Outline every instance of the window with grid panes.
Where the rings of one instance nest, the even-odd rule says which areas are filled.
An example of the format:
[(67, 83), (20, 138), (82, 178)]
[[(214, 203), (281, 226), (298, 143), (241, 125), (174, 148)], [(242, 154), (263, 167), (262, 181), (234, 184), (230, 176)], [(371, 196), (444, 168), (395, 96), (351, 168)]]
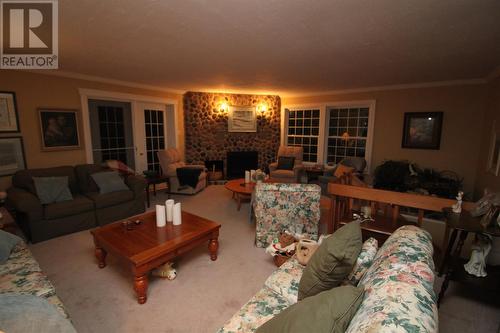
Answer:
[(287, 128), (287, 146), (299, 146), (303, 147), (303, 161), (316, 163), (318, 156), (318, 145), (320, 122), (320, 112), (319, 108), (314, 108), (310, 109), (305, 109), (297, 110), (285, 109), (288, 121)]
[(333, 107), (327, 109), (328, 124), (327, 143), (327, 150), (326, 163), (339, 163), (344, 157), (365, 157), (366, 153), (367, 138), (368, 134), (369, 111), (369, 107), (351, 108), (341, 108)]
[(153, 170), (160, 173), (160, 166), (157, 154), (157, 151), (165, 149), (164, 120), (164, 116), (163, 111), (159, 110), (144, 110), (145, 120), (146, 144), (147, 164), (148, 170)]

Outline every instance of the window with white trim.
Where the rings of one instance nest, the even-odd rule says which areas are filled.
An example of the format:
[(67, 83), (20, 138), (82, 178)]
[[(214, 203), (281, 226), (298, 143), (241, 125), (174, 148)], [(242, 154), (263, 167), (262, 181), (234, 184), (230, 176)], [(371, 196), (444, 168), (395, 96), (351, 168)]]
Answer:
[(327, 122), (326, 155), (325, 157), (326, 163), (338, 163), (346, 157), (361, 157), (366, 158), (367, 154), (367, 147), (370, 111), (369, 107), (327, 107)]
[(303, 162), (312, 162), (316, 163), (318, 158), (318, 149), (320, 120), (320, 108), (305, 108), (303, 109), (285, 109), (285, 111), (287, 122), (287, 136), (286, 141), (288, 146), (299, 146), (303, 147)]

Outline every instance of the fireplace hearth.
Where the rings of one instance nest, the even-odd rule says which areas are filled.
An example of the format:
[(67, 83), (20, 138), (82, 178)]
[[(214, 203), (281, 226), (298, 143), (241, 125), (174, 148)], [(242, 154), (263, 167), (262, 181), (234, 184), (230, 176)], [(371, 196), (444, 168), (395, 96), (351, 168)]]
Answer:
[(258, 151), (236, 151), (232, 152), (227, 152), (227, 179), (242, 178), (245, 176), (245, 170), (258, 169)]

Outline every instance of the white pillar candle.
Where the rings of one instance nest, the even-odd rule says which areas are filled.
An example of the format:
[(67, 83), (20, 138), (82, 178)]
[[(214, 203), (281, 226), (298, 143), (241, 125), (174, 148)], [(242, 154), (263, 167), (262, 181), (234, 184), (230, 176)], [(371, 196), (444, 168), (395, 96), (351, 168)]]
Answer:
[(255, 170), (250, 170), (250, 178), (252, 182), (255, 182)]
[(157, 227), (163, 227), (166, 225), (165, 206), (161, 205), (156, 205), (156, 223)]
[(175, 204), (173, 210), (173, 224), (175, 225), (179, 225), (182, 223), (181, 204), (180, 202), (179, 202)]
[(173, 199), (169, 199), (165, 201), (166, 213), (166, 221), (168, 222), (172, 222), (173, 220), (173, 211), (174, 203), (175, 203)]
[(245, 171), (245, 183), (249, 183), (250, 181), (250, 173), (249, 171)]

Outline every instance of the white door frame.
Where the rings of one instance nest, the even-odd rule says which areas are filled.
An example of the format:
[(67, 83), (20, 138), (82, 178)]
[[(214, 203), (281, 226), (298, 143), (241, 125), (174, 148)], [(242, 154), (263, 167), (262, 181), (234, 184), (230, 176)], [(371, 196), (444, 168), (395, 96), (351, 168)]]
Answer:
[[(136, 112), (139, 112), (140, 104), (149, 103), (167, 105), (173, 107), (174, 135), (175, 141), (172, 146), (177, 147), (177, 136), (178, 132), (177, 123), (179, 109), (177, 100), (168, 98), (163, 98), (151, 96), (99, 90), (80, 88), (78, 89), (81, 100), (82, 119), (83, 127), (83, 138), (85, 145), (86, 162), (90, 164), (94, 163), (93, 158), (91, 135), (89, 114), (88, 101), (91, 99), (108, 100), (112, 101), (127, 102), (131, 104), (133, 135), (135, 149), (138, 149), (136, 136), (138, 124), (134, 121)], [(169, 108), (166, 108), (167, 113)]]

